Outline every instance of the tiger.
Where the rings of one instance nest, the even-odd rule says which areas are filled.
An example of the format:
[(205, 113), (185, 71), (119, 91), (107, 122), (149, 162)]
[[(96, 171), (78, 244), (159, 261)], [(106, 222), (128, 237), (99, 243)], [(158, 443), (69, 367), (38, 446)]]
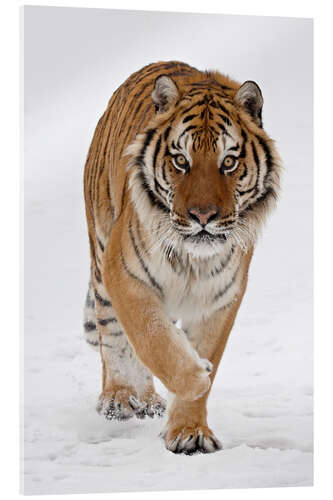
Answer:
[[(165, 423), (160, 435), (168, 451), (189, 455), (199, 452), (210, 453), (222, 449), (222, 443), (207, 424), (207, 400), (247, 285), (249, 267), (256, 242), (267, 216), (276, 205), (280, 189), (281, 160), (274, 142), (264, 130), (262, 119), (263, 96), (258, 84), (250, 80), (241, 84), (217, 71), (201, 71), (183, 62), (170, 61), (149, 64), (131, 75), (113, 94), (104, 113), (98, 122), (87, 156), (84, 174), (84, 192), (90, 250), (91, 274), (85, 307), (84, 326), (86, 342), (100, 352), (102, 364), (102, 390), (95, 409), (107, 419), (127, 420), (132, 417), (162, 416), (167, 408)], [(168, 390), (168, 404), (155, 390), (153, 376), (157, 377)]]

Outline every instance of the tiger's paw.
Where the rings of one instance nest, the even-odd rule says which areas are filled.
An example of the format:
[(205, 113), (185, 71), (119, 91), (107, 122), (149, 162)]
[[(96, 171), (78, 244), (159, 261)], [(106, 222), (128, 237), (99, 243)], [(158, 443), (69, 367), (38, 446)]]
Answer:
[(166, 400), (163, 398), (158, 394), (154, 392), (154, 393), (150, 394), (145, 400), (146, 409), (146, 413), (149, 417), (154, 418), (155, 416), (160, 417), (162, 417), (165, 412), (167, 405)]
[(182, 377), (177, 377), (175, 390), (170, 389), (170, 391), (175, 393), (180, 399), (187, 401), (193, 401), (200, 398), (202, 396), (209, 390), (211, 383), (210, 375), (213, 369), (212, 363), (206, 359), (198, 358), (190, 370), (184, 371)]
[(136, 394), (125, 388), (123, 389), (119, 389), (113, 392), (102, 393), (98, 401), (96, 408), (97, 412), (108, 420), (127, 420), (135, 416), (142, 419), (142, 414), (144, 414), (144, 409), (145, 405), (137, 399)]
[(134, 416), (140, 419), (142, 419), (148, 416), (152, 418), (155, 416), (162, 416), (166, 408), (166, 401), (156, 393), (149, 394), (142, 402), (135, 393), (129, 389), (123, 388), (113, 392), (103, 393), (100, 397), (96, 409), (99, 414), (104, 416), (108, 420), (127, 420)]
[(217, 439), (211, 430), (206, 425), (200, 425), (196, 426), (187, 426), (171, 429), (167, 429), (160, 435), (164, 440), (167, 450), (177, 454), (191, 455), (197, 453), (211, 453), (223, 449), (221, 442)]

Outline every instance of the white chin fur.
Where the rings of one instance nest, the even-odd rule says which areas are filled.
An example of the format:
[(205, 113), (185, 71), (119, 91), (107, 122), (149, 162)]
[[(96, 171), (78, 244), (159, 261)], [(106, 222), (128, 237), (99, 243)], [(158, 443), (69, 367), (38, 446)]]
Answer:
[(211, 257), (215, 255), (220, 252), (223, 247), (223, 244), (215, 243), (197, 243), (193, 242), (185, 241), (184, 246), (185, 251), (192, 255), (193, 257), (200, 258), (204, 258)]

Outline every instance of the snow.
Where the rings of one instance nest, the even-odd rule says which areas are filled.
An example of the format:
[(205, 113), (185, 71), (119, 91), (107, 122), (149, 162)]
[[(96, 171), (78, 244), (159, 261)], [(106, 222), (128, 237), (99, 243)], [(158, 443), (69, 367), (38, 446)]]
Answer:
[[(113, 44), (116, 27), (125, 21), (130, 28), (128, 36), (138, 37), (138, 14), (78, 9), (31, 8), (26, 9), (25, 44), (25, 278), (23, 438), (22, 473), (25, 494), (109, 492), (113, 491), (266, 487), (311, 485), (313, 472), (312, 392), (312, 101), (311, 22), (307, 20), (209, 16), (188, 18), (182, 29), (191, 31), (197, 22), (210, 43), (210, 33), (219, 26), (223, 42), (234, 27), (244, 23), (251, 35), (251, 44), (247, 43), (255, 70), (251, 72), (247, 53), (241, 51), (246, 35), (239, 35), (239, 59), (225, 54), (220, 65), (216, 53), (205, 54), (198, 49), (195, 57), (183, 46), (176, 49), (162, 45), (172, 26), (166, 16), (159, 32), (160, 40), (155, 44), (153, 14), (144, 15), (146, 52), (139, 53), (134, 62), (130, 46), (123, 45), (123, 59), (116, 65), (117, 50)], [(277, 141), (285, 166), (281, 199), (257, 246), (250, 271), (249, 284), (209, 399), (208, 412), (209, 424), (224, 446), (224, 450), (211, 455), (179, 456), (166, 451), (158, 435), (165, 419), (131, 420), (127, 422), (106, 422), (94, 410), (101, 386), (101, 365), (98, 354), (84, 344), (82, 332), (82, 312), (89, 276), (89, 258), (82, 189), (83, 165), (93, 131), (111, 93), (130, 73), (151, 61), (176, 58), (202, 68), (220, 67), (240, 79), (255, 79), (264, 82), (264, 124)], [(165, 388), (156, 380), (161, 395), (166, 396)], [(174, 22), (179, 30), (180, 15)], [(263, 49), (269, 40), (270, 51)]]

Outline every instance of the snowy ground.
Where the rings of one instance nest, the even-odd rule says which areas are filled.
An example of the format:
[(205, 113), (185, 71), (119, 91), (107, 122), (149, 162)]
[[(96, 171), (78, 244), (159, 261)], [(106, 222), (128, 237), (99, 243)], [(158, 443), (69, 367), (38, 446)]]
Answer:
[[(103, 421), (94, 410), (101, 385), (100, 357), (82, 341), (82, 310), (88, 279), (88, 250), (82, 192), (82, 169), (92, 132), (113, 90), (130, 73), (151, 60), (178, 58), (202, 68), (218, 66), (216, 54), (209, 59), (198, 51), (196, 60), (182, 47), (176, 52), (151, 43), (149, 34), (155, 25), (147, 16), (145, 40), (151, 53), (139, 55), (135, 62), (123, 58), (117, 74), (110, 74), (113, 29), (106, 30), (103, 22), (122, 24), (92, 10), (80, 18), (77, 10), (47, 12), (32, 8), (26, 18), (25, 130), (25, 271), (24, 370), (24, 452), (22, 456), (23, 491), (29, 494), (127, 491), (143, 490), (287, 486), (312, 485), (312, 184), (311, 45), (309, 24), (305, 21), (265, 20), (266, 29), (245, 18), (252, 35), (252, 62), (256, 69), (255, 74), (244, 68), (249, 58), (240, 52), (239, 59), (224, 57), (223, 66), (240, 79), (256, 77), (265, 83), (265, 123), (278, 145), (285, 164), (283, 191), (278, 209), (270, 221), (256, 250), (250, 272), (249, 285), (209, 400), (209, 424), (224, 444), (224, 451), (210, 455), (178, 456), (166, 451), (158, 435), (164, 420), (132, 420), (125, 423)], [(260, 49), (269, 37), (275, 63), (270, 65), (271, 55)], [(233, 18), (225, 18), (220, 34), (232, 30)], [(207, 29), (208, 42), (216, 17), (211, 17), (207, 27), (200, 21), (202, 30)], [(165, 22), (159, 33), (161, 43), (170, 30), (170, 23)], [(110, 52), (98, 50), (102, 37), (109, 40)], [(137, 43), (141, 43), (135, 28), (138, 19), (126, 20), (132, 23)], [(287, 82), (277, 79), (281, 73), (290, 75)], [(165, 390), (157, 380), (159, 391), (165, 396)], [(285, 119), (287, 108), (292, 118)], [(277, 44), (277, 33), (282, 34)]]
[[(121, 490), (143, 490), (285, 486), (311, 485), (312, 481), (312, 417), (311, 340), (303, 333), (309, 329), (303, 314), (308, 302), (304, 297), (290, 305), (284, 297), (286, 291), (279, 288), (264, 297), (264, 307), (260, 310), (247, 304), (243, 307), (234, 330), (210, 399), (209, 410), (209, 423), (223, 441), (225, 450), (216, 454), (187, 457), (174, 455), (164, 449), (158, 435), (163, 422), (159, 419), (142, 421), (134, 419), (125, 423), (107, 422), (97, 415), (94, 408), (100, 387), (100, 365), (98, 356), (83, 343), (79, 326), (69, 332), (66, 327), (53, 332), (45, 330), (33, 336), (34, 317), (29, 317), (26, 322), (32, 326), (25, 335), (33, 342), (27, 348), (25, 373), (26, 389), (29, 394), (25, 407), (25, 449), (24, 484), (26, 493), (52, 493), (107, 492)], [(289, 326), (295, 315), (300, 319), (297, 332), (291, 332)]]

